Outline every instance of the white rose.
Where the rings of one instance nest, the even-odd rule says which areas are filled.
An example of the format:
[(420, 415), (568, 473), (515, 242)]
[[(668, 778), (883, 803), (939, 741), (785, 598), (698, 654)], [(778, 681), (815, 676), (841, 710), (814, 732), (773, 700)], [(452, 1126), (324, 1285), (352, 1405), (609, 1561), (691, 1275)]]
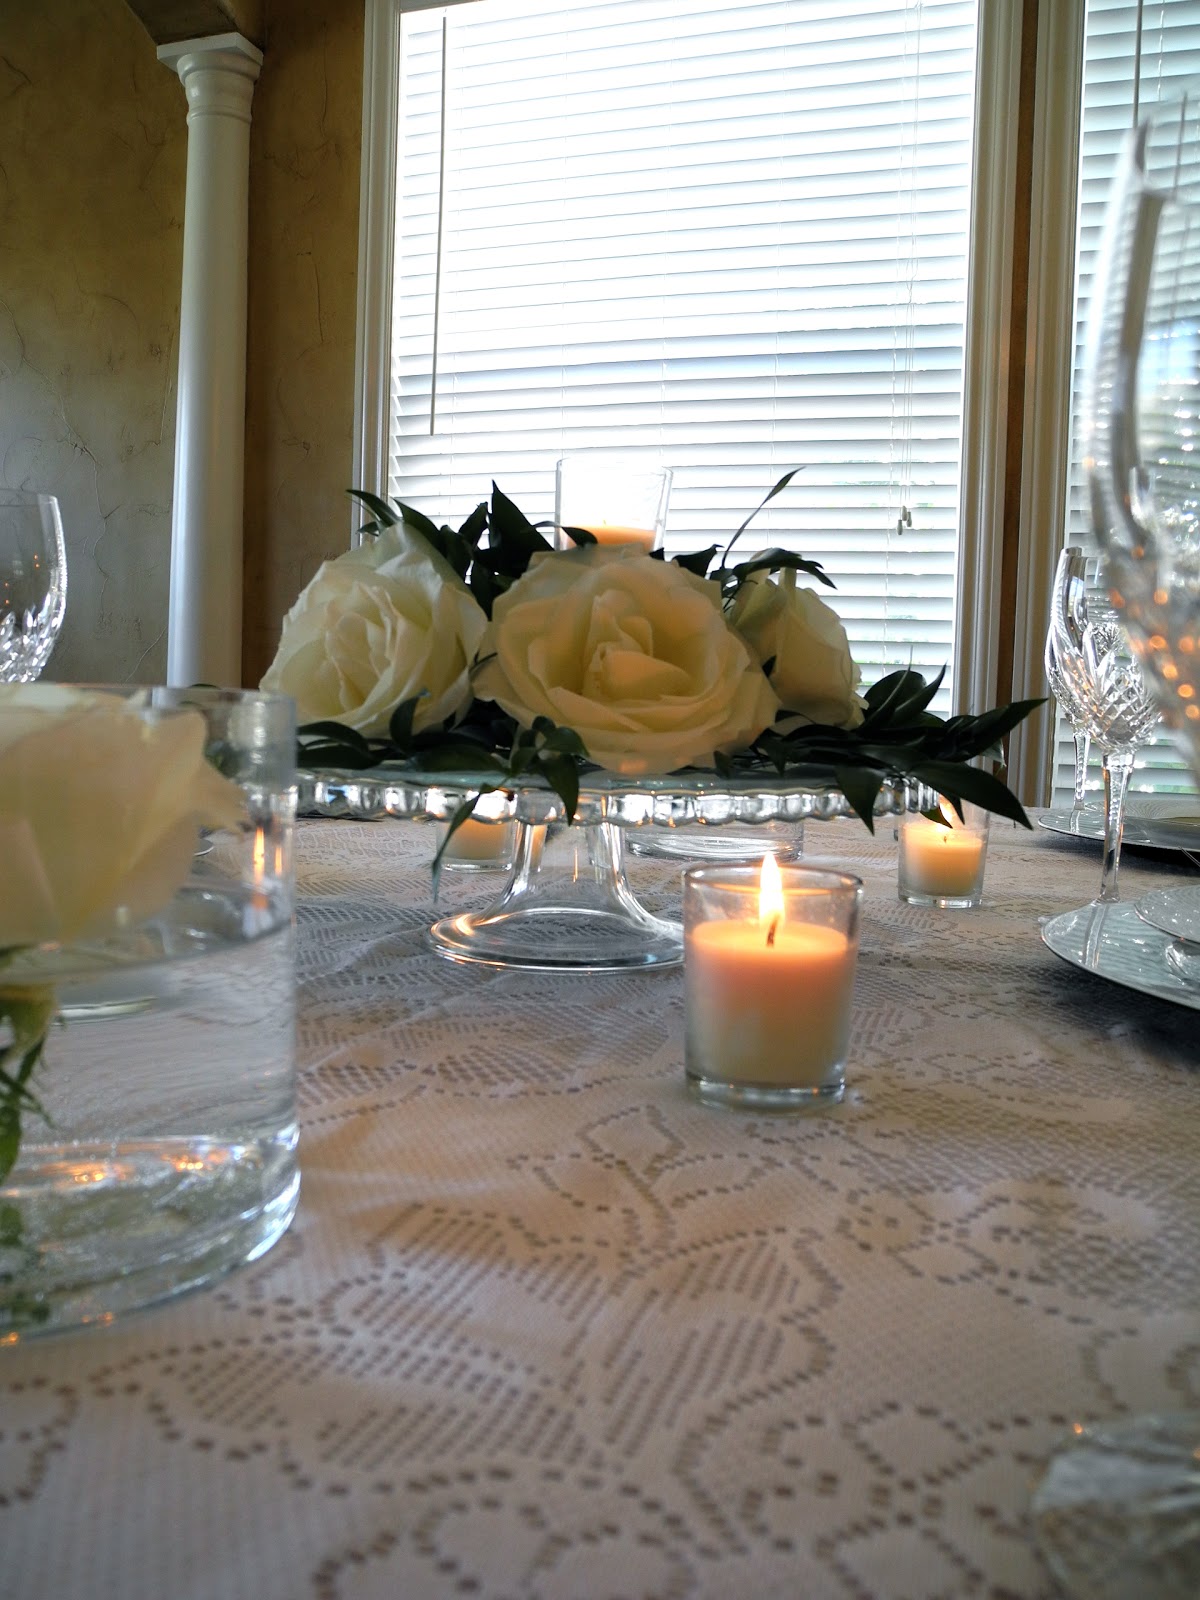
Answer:
[(775, 660), (769, 677), (784, 709), (812, 722), (849, 729), (863, 722), (864, 702), (855, 692), (861, 673), (852, 659), (844, 626), (834, 611), (809, 589), (796, 587), (796, 572), (788, 568), (777, 583), (765, 573), (751, 574), (738, 591), (730, 611), (730, 621), (746, 640), (759, 663)]
[(333, 719), (366, 735), (384, 735), (395, 706), (422, 693), (412, 724), (417, 732), (458, 714), (473, 698), (468, 672), (486, 625), (486, 615), (454, 571), (420, 536), (399, 523), (358, 548), (323, 564), (286, 616), (276, 657), (262, 680), (262, 689), (293, 696), (300, 723)]
[(715, 751), (743, 748), (773, 721), (778, 701), (742, 639), (725, 623), (718, 587), (672, 563), (656, 560), (630, 547), (590, 547), (534, 556), (526, 573), (498, 599), (480, 654), (495, 653), (477, 677), (477, 694), (493, 700), (526, 727), (540, 714), (577, 731), (593, 761), (608, 769), (633, 776), (672, 771), (689, 764), (711, 765)]
[(5, 881), (0, 897), (0, 949), (95, 936), (138, 921), (164, 907), (187, 877), (201, 826), (232, 826), (244, 813), (240, 791), (205, 760), (206, 724), (198, 711), (154, 713), (138, 698), (31, 683), (0, 687), (0, 849)]

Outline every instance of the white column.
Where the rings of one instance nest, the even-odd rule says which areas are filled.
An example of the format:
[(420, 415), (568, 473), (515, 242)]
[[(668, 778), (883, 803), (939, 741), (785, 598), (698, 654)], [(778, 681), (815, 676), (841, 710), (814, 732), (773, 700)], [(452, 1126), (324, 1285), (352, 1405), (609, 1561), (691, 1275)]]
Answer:
[(168, 630), (167, 683), (180, 686), (199, 682), (238, 686), (241, 674), (243, 474), (244, 463), (249, 137), (253, 91), (263, 54), (239, 34), (229, 33), (160, 46), (157, 57), (178, 72), (188, 101), (188, 142), (178, 374), (178, 398)]

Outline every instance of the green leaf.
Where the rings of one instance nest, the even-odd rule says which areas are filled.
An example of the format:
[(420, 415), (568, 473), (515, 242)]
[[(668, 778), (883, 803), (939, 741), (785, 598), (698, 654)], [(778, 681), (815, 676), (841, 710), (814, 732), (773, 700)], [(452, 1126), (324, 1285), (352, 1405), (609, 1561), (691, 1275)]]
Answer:
[(427, 690), (398, 704), (389, 718), (389, 737), (393, 745), (400, 751), (406, 751), (412, 740), (415, 712), (421, 700), (427, 697)]
[(339, 769), (361, 771), (376, 767), (386, 758), (385, 754), (371, 751), (363, 752), (352, 746), (332, 742), (315, 744), (302, 747), (297, 756), (297, 765), (305, 770), (312, 771)]
[(827, 587), (836, 588), (834, 582), (825, 572), (821, 563), (807, 559), (795, 553), (777, 548), (773, 548), (733, 568), (732, 575), (738, 587), (751, 575), (760, 571), (773, 571), (787, 569), (796, 570), (814, 578)]
[(516, 506), (493, 482), (491, 505), (489, 516), (489, 564), (494, 572), (516, 577), (524, 573), (532, 556), (542, 552), (551, 551), (552, 547)]
[(555, 792), (563, 802), (568, 821), (573, 821), (578, 808), (579, 784), (579, 772), (576, 763), (570, 756), (561, 754), (542, 754), (540, 761), (540, 769)]
[(4, 1182), (19, 1156), (22, 1110), (29, 1109), (50, 1123), (49, 1117), (37, 1096), (28, 1087), (28, 1082), (41, 1059), (47, 1035), (54, 1016), (53, 990), (0, 991), (0, 1013), (11, 1025), (13, 1040), (0, 1054), (0, 1182)]
[[(944, 679), (946, 670), (944, 666), (928, 684), (921, 674), (911, 669), (899, 676), (896, 695), (891, 698), (887, 706), (886, 717), (893, 725), (900, 726), (911, 722), (923, 713), (936, 695)], [(936, 726), (944, 726), (939, 719), (935, 719)]]
[(4, 1181), (15, 1165), (19, 1153), (21, 1130), (19, 1104), (15, 1097), (0, 1102), (0, 1182)]
[(993, 747), (1026, 716), (1046, 702), (1044, 698), (1017, 701), (1005, 707), (998, 707), (972, 718), (965, 719), (968, 725), (961, 735), (964, 747), (963, 753), (968, 757), (985, 754)]
[(546, 735), (543, 748), (549, 751), (574, 755), (587, 759), (587, 750), (580, 736), (571, 727), (556, 726)]
[(480, 502), (469, 515), (458, 531), (459, 537), (465, 541), (474, 552), (488, 524), (488, 510), (486, 502)]
[(472, 816), (477, 800), (486, 794), (495, 792), (495, 786), (484, 786), (464, 799), (456, 809), (447, 826), (446, 832), (436, 852), (431, 865), (432, 897), (435, 905), (437, 901), (443, 864), (447, 849), (455, 833)]
[(449, 528), (441, 529), (439, 550), (458, 577), (465, 580), (474, 556), (474, 549), (460, 534)]
[(508, 770), (500, 758), (477, 743), (466, 740), (437, 746), (421, 753), (421, 767), (432, 772), (447, 773), (474, 773), (491, 770), (502, 775)]
[(579, 547), (584, 547), (588, 545), (594, 545), (598, 543), (595, 534), (586, 529), (574, 527), (565, 527), (561, 530)]
[(426, 537), (436, 548), (440, 548), (440, 531), (435, 523), (426, 514), (398, 500), (394, 503), (399, 509), (406, 524)]
[(744, 521), (732, 537), (725, 549), (719, 569), (720, 573), (725, 570), (730, 552), (734, 545), (761, 510), (787, 486), (802, 468), (795, 468), (784, 475), (771, 489), (755, 509)]
[(297, 730), (298, 737), (319, 736), (358, 748), (365, 752), (369, 751), (370, 747), (366, 738), (359, 731), (332, 720), (323, 720), (302, 725)]
[(1002, 781), (986, 771), (960, 763), (925, 759), (912, 765), (912, 775), (952, 801), (967, 800), (989, 811), (1005, 817), (1029, 829), (1032, 825), (1019, 801)]
[(874, 806), (882, 784), (882, 776), (868, 769), (844, 766), (837, 766), (835, 770), (837, 784), (856, 813), (873, 835), (874, 832)]
[(925, 689), (925, 681), (921, 674), (912, 669), (901, 669), (885, 676), (870, 687), (864, 695), (867, 707), (863, 727), (890, 723), (897, 708)]
[(384, 528), (396, 525), (401, 519), (384, 499), (368, 491), (351, 488), (346, 491), (349, 495), (357, 500), (373, 513), (380, 526)]
[(718, 546), (714, 544), (700, 551), (678, 555), (672, 558), (675, 564), (696, 575), (703, 578), (707, 577), (712, 561), (718, 551)]
[(491, 571), (478, 559), (474, 559), (468, 583), (472, 593), (487, 617), (491, 619), (495, 598), (502, 591)]

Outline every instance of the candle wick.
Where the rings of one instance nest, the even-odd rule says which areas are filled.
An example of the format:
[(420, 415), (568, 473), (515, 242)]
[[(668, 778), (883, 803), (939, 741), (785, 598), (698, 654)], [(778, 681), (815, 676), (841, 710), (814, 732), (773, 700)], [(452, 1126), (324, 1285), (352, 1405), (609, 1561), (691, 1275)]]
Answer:
[(766, 943), (768, 947), (773, 947), (775, 942), (776, 933), (779, 921), (779, 916), (777, 915), (772, 918), (768, 931)]

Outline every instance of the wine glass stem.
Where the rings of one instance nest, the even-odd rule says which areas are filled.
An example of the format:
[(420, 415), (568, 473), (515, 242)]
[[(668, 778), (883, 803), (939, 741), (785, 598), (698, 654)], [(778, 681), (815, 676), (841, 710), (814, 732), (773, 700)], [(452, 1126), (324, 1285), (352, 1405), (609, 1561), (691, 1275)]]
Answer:
[(1073, 731), (1075, 749), (1074, 792), (1073, 809), (1077, 811), (1084, 807), (1088, 763), (1090, 750), (1090, 736), (1086, 729), (1076, 726)]
[(1105, 821), (1102, 875), (1098, 903), (1111, 903), (1119, 900), (1118, 875), (1126, 797), (1134, 759), (1132, 750), (1104, 752), (1102, 759), (1105, 805)]

